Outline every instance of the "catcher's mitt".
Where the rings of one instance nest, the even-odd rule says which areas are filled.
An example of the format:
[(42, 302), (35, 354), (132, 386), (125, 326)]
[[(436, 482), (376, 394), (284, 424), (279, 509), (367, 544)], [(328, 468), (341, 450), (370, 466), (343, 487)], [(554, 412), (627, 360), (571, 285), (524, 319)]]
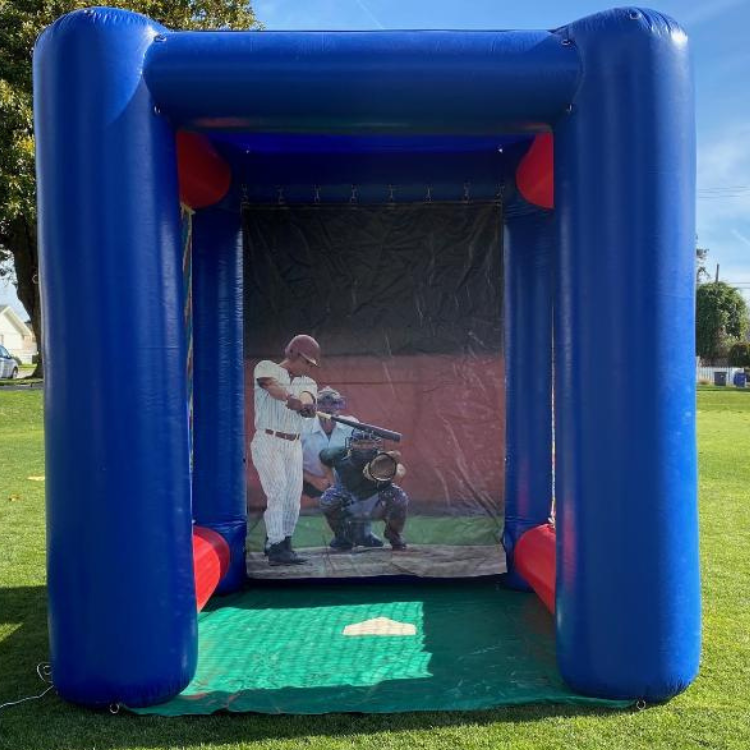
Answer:
[(389, 482), (393, 480), (396, 475), (398, 466), (398, 458), (390, 453), (386, 452), (380, 452), (368, 463), (363, 467), (363, 474), (368, 480), (378, 482)]

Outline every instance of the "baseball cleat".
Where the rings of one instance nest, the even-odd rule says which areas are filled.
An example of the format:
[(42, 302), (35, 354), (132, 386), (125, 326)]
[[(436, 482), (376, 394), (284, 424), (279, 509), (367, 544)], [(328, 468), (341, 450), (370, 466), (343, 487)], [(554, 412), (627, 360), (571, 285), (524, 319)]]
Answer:
[(359, 542), (358, 540), (358, 545), (368, 548), (382, 548), (384, 545), (384, 541), (374, 534), (370, 533), (363, 536)]
[(293, 564), (301, 565), (306, 563), (307, 559), (299, 556), (295, 550), (294, 551), (291, 544), (292, 538), (290, 537), (286, 537), (283, 543), (287, 551), (293, 560)]
[(268, 560), (270, 566), (283, 566), (304, 564), (305, 561), (300, 558), (292, 551), (288, 549), (285, 542), (280, 542), (269, 547)]
[(329, 548), (333, 551), (340, 552), (351, 551), (354, 545), (347, 539), (336, 536), (329, 544)]
[(407, 549), (407, 544), (400, 535), (396, 532), (386, 530), (385, 535), (394, 551), (401, 551)]

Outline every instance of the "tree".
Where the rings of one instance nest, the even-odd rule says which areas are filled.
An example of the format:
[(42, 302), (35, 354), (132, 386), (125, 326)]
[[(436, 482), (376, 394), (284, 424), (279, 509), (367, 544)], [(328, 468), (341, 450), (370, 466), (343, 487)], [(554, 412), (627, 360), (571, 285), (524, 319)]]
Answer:
[[(93, 4), (88, 0), (0, 0), (0, 278), (10, 276), (16, 284), (18, 296), (30, 317), (31, 325), (38, 342), (42, 341), (41, 316), (38, 280), (38, 266), (34, 145), (32, 117), (32, 51), (37, 35), (61, 15)], [(142, 13), (170, 28), (181, 29), (204, 29), (217, 28), (240, 29), (260, 28), (249, 1), (229, 0), (108, 0), (108, 5)], [(42, 365), (40, 356), (35, 375), (41, 375)]]
[(738, 342), (732, 345), (728, 354), (729, 365), (735, 367), (750, 368), (750, 342)]
[(710, 276), (706, 268), (706, 264), (707, 256), (709, 252), (709, 248), (701, 248), (696, 246), (696, 284), (699, 285), (710, 278)]
[(723, 282), (712, 282), (700, 285), (697, 289), (696, 300), (696, 352), (700, 357), (711, 360), (725, 355), (729, 346), (734, 341), (743, 338), (748, 328), (748, 307), (740, 292), (736, 289)]

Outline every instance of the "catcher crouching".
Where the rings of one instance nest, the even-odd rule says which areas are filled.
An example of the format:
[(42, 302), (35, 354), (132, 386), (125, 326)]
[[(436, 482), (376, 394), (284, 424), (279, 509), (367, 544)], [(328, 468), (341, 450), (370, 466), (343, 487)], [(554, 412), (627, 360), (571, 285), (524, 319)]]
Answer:
[(406, 472), (398, 451), (384, 451), (382, 439), (355, 428), (344, 447), (323, 449), (320, 453), (321, 464), (332, 473), (331, 485), (320, 497), (319, 504), (334, 535), (330, 548), (337, 551), (348, 551), (356, 546), (382, 547), (385, 543), (369, 530), (369, 521), (382, 520), (386, 523), (384, 535), (394, 550), (404, 550), (407, 546), (402, 536), (407, 516), (408, 496), (394, 481), (402, 478)]

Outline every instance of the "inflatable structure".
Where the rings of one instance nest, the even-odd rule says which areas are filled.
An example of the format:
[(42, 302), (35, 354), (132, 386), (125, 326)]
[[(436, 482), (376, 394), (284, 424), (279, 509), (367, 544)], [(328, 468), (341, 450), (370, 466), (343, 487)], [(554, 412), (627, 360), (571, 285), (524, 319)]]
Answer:
[[(147, 706), (165, 701), (185, 689), (196, 671), (198, 610), (213, 592), (232, 593), (246, 584), (248, 424), (245, 419), (247, 341), (258, 341), (257, 358), (280, 356), (251, 326), (277, 298), (246, 282), (258, 263), (294, 249), (291, 218), (319, 208), (327, 223), (319, 236), (310, 222), (294, 237), (320, 236), (282, 270), (280, 288), (298, 300), (296, 275), (315, 263), (323, 243), (335, 247), (337, 220), (356, 207), (363, 220), (346, 218), (347, 248), (366, 246), (357, 229), (401, 216), (414, 264), (456, 227), (467, 227), (466, 259), (480, 246), (503, 248), (486, 256), (495, 296), (502, 314), (467, 329), (462, 290), (472, 275), (426, 267), (419, 286), (443, 310), (455, 297), (451, 352), (474, 342), (481, 365), (456, 376), (469, 404), (486, 397), (495, 405), (470, 421), (494, 441), (484, 452), (493, 460), (458, 470), (436, 488), (451, 503), (460, 491), (479, 505), (504, 497), (502, 540), (510, 588), (533, 587), (554, 612), (557, 661), (563, 680), (578, 693), (601, 698), (663, 700), (684, 689), (697, 675), (700, 644), (694, 381), (694, 105), (687, 37), (673, 20), (650, 10), (622, 7), (552, 31), (240, 32), (174, 32), (134, 13), (98, 8), (65, 15), (39, 37), (34, 58), (41, 279), (45, 329), (49, 616), (53, 680), (62, 697), (81, 704)], [(413, 349), (406, 334), (397, 384), (407, 381), (414, 362), (449, 363), (447, 349)], [(322, 347), (350, 366), (348, 384), (363, 382), (355, 361), (323, 330)], [(417, 500), (429, 494), (430, 471), (403, 482)], [(496, 391), (477, 386), (476, 373), (497, 367)], [(357, 280), (338, 286), (337, 299), (354, 299)], [(409, 217), (427, 204), (435, 204), (434, 220)], [(441, 398), (423, 411), (439, 416), (450, 406)], [(423, 299), (411, 286), (392, 299)], [(504, 332), (502, 343), (487, 344), (489, 330)], [(555, 492), (556, 528), (546, 524)], [(381, 319), (357, 325), (360, 339)], [(488, 628), (489, 611), (471, 615)], [(251, 212), (283, 208), (269, 219)], [(463, 207), (485, 206), (468, 219)]]

